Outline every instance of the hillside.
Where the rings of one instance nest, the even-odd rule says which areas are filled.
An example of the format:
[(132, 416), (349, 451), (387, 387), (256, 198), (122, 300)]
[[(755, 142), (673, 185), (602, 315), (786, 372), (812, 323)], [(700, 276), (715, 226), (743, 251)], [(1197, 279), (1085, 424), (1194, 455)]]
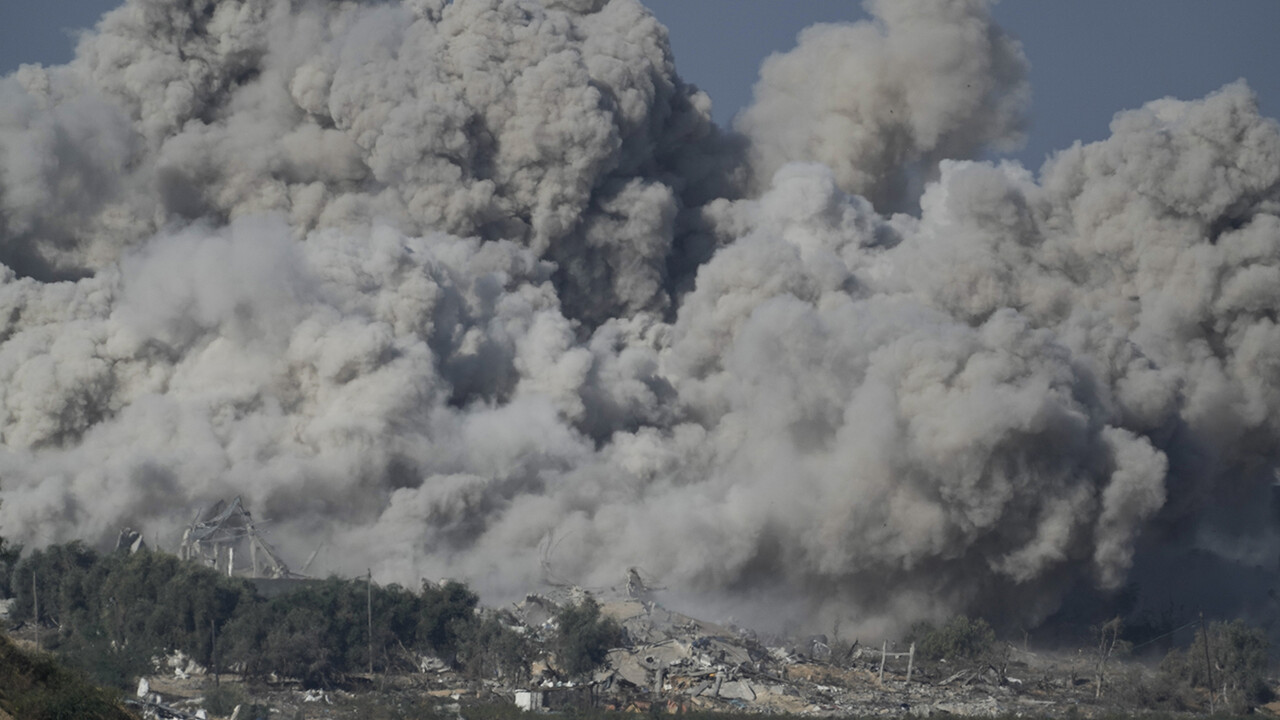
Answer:
[(113, 693), (94, 686), (77, 674), (60, 665), (49, 656), (28, 651), (19, 647), (6, 635), (0, 634), (0, 720), (19, 717), (23, 720), (39, 720), (59, 718), (75, 718), (83, 720), (136, 720), (136, 716), (124, 710)]

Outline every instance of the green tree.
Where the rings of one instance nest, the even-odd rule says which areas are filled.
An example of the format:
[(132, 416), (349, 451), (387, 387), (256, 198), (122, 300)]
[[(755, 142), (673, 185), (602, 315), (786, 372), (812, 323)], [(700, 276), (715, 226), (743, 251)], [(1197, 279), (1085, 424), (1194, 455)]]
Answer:
[(467, 631), (467, 626), (475, 622), (475, 611), (479, 597), (463, 584), (450, 581), (440, 586), (433, 586), (424, 582), (420, 596), (421, 604), (416, 635), (417, 645), (434, 653), (447, 662), (455, 662), (460, 639)]
[(266, 622), (261, 651), (264, 668), (299, 679), (308, 687), (330, 687), (345, 674), (358, 671), (368, 666), (367, 607), (367, 587), (364, 581), (353, 581), (332, 577), (322, 582), (309, 585), (300, 590), (272, 599), (264, 618)]
[(492, 639), (497, 654), (472, 651), (469, 662), (481, 673), (519, 673), (530, 655), (513, 632), (498, 625), (480, 629), (476, 594), (460, 583), (424, 587), (418, 594), (397, 585), (377, 587), (362, 579), (332, 579), (302, 584), (294, 591), (269, 600), (260, 597), (252, 583), (157, 552), (98, 554), (77, 542), (30, 553), (15, 570), (15, 616), (31, 617), (38, 593), (41, 620), (59, 629), (41, 633), (45, 646), (91, 674), (99, 682), (128, 689), (153, 658), (179, 650), (206, 666), (241, 666), (249, 678), (275, 672), (297, 678), (310, 687), (330, 686), (351, 672), (415, 666), (412, 650), (428, 650), (454, 663), (464, 637), (475, 644)]
[(77, 632), (88, 620), (91, 613), (90, 602), (95, 595), (96, 579), (91, 577), (99, 559), (98, 555), (79, 541), (32, 552), (19, 563), (14, 573), (13, 587), (15, 603), (11, 610), (12, 617), (24, 619), (33, 618), (36, 596), (39, 600), (40, 620), (41, 625), (54, 624), (60, 628), (58, 633), (51, 635), (42, 632), (42, 642), (47, 640), (51, 649), (57, 648), (61, 641)]
[(983, 661), (995, 648), (995, 632), (983, 618), (972, 619), (959, 614), (940, 627), (927, 622), (919, 623), (912, 627), (905, 640), (916, 643), (917, 656), (926, 660), (939, 661)]
[(570, 676), (583, 676), (603, 664), (609, 650), (622, 644), (624, 637), (621, 627), (612, 619), (602, 617), (599, 604), (589, 596), (577, 605), (565, 605), (558, 610), (555, 617), (557, 628), (552, 644), (559, 667)]
[(528, 676), (530, 664), (536, 658), (537, 650), (530, 640), (502, 622), (498, 617), (490, 615), (479, 621), (469, 624), (459, 643), (458, 662), (466, 674), (474, 678), (502, 678), (518, 683)]
[(19, 561), (23, 547), (22, 545), (10, 543), (6, 538), (0, 535), (0, 598), (13, 598), (12, 578)]
[(1265, 679), (1269, 653), (1269, 641), (1264, 631), (1237, 619), (1229, 623), (1213, 622), (1208, 627), (1208, 655), (1212, 668), (1212, 686), (1210, 682), (1210, 667), (1206, 666), (1205, 636), (1203, 632), (1197, 634), (1191, 646), (1184, 651), (1172, 650), (1161, 663), (1161, 672), (1181, 684), (1208, 689), (1216, 699), (1233, 712), (1244, 713), (1270, 700), (1273, 696)]

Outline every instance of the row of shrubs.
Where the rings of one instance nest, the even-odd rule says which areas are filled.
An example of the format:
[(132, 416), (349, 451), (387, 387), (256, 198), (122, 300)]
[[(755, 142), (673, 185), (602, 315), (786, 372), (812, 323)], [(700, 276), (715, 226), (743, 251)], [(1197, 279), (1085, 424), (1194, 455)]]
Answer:
[(12, 570), (9, 587), (15, 600), (10, 617), (32, 618), (37, 593), (44, 645), (101, 683), (126, 688), (152, 669), (153, 659), (179, 651), (210, 669), (234, 670), (250, 679), (278, 676), (298, 679), (309, 687), (332, 686), (354, 672), (412, 670), (423, 653), (433, 655), (476, 677), (506, 676), (518, 680), (542, 652), (556, 652), (561, 669), (572, 675), (588, 672), (602, 661), (608, 647), (622, 641), (617, 624), (602, 618), (598, 606), (591, 600), (561, 609), (556, 635), (536, 644), (497, 615), (477, 612), (477, 595), (463, 584), (452, 582), (411, 590), (398, 585), (374, 586), (361, 579), (331, 578), (307, 583), (295, 591), (267, 600), (249, 580), (227, 577), (210, 569), (158, 552), (100, 554), (77, 542), (28, 553)]

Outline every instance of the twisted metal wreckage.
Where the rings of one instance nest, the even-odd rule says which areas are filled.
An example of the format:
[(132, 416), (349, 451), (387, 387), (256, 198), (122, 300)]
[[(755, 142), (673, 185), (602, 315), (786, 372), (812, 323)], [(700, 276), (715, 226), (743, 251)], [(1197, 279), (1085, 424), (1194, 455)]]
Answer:
[[(230, 576), (238, 574), (252, 578), (303, 579), (305, 571), (315, 557), (314, 552), (301, 573), (292, 571), (258, 529), (251, 515), (244, 505), (240, 496), (236, 496), (230, 503), (220, 500), (202, 513), (198, 513), (185, 531), (178, 553), (179, 558), (204, 564)], [(248, 567), (237, 567), (237, 554), (243, 557), (246, 549), (250, 558)]]

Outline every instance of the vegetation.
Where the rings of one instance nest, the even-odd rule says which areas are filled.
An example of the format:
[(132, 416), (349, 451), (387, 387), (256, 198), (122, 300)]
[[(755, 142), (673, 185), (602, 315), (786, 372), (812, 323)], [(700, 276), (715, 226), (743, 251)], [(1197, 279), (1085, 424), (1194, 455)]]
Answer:
[(515, 683), (520, 683), (528, 678), (530, 665), (537, 655), (537, 649), (529, 639), (518, 633), (495, 616), (490, 616), (467, 626), (467, 631), (460, 640), (458, 659), (460, 665), (474, 678), (503, 678)]
[(1126, 654), (1131, 650), (1131, 643), (1120, 639), (1124, 629), (1123, 621), (1120, 617), (1116, 617), (1109, 621), (1090, 629), (1096, 641), (1096, 649), (1094, 654), (1095, 668), (1095, 699), (1102, 697), (1104, 684), (1106, 680), (1106, 665), (1113, 655)]
[(230, 716), (234, 711), (235, 707), (247, 703), (247, 698), (242, 688), (231, 684), (225, 684), (218, 686), (206, 688), (203, 694), (204, 699), (203, 706), (208, 712), (215, 716)]
[(21, 651), (7, 636), (0, 635), (0, 708), (14, 717), (26, 720), (51, 720), (65, 718), (74, 718), (86, 720), (133, 720), (134, 716), (126, 712), (120, 704), (118, 695), (93, 686), (79, 674), (59, 665), (50, 656)]
[[(416, 593), (396, 585), (374, 586), (363, 579), (314, 581), (278, 598), (264, 599), (249, 580), (226, 577), (210, 569), (156, 552), (99, 554), (77, 542), (32, 552), (13, 568), (14, 618), (32, 618), (38, 593), (43, 645), (105, 685), (129, 690), (155, 659), (179, 650), (210, 669), (235, 667), (251, 679), (272, 673), (295, 678), (310, 687), (331, 686), (349, 673), (416, 668), (416, 653), (429, 653), (480, 676), (527, 671), (530, 651), (501, 629), (482, 621), (476, 613), (477, 596), (459, 582), (424, 586)], [(499, 645), (482, 651), (478, 643), (492, 640)], [(370, 606), (374, 620), (372, 639), (369, 633)], [(458, 658), (465, 643), (468, 651)]]
[[(418, 669), (423, 655), (432, 655), (475, 679), (502, 679), (515, 686), (525, 681), (543, 647), (515, 628), (515, 620), (502, 612), (478, 613), (477, 595), (463, 584), (424, 585), (416, 591), (395, 585), (375, 586), (364, 579), (309, 581), (279, 598), (264, 598), (250, 581), (226, 577), (208, 568), (154, 552), (99, 554), (79, 543), (48, 547), (16, 561), (16, 550), (0, 541), (0, 570), (8, 570), (3, 584), (15, 598), (11, 616), (19, 621), (33, 616), (38, 592), (42, 642), (55, 656), (28, 656), (0, 638), (0, 707), (16, 717), (124, 718), (116, 695), (89, 685), (84, 678), (112, 688), (132, 690), (139, 675), (151, 671), (157, 659), (178, 651), (207, 667), (233, 670), (252, 682), (272, 674), (296, 679), (310, 687), (334, 686), (355, 673)], [(1127, 630), (1118, 619), (1094, 627), (1093, 649), (1082, 657), (1093, 660), (1088, 691), (1157, 711), (1205, 710), (1211, 695), (1217, 710), (1243, 714), (1272, 699), (1265, 677), (1269, 648), (1265, 633), (1240, 621), (1210, 624), (1207, 638), (1200, 632), (1190, 647), (1168, 653), (1158, 674), (1109, 662), (1128, 651)], [(925, 623), (913, 627), (906, 639), (916, 644), (917, 663), (942, 662), (975, 678), (995, 672), (994, 682), (1003, 683), (1010, 654), (986, 621), (959, 616), (939, 625)], [(599, 603), (589, 597), (555, 612), (556, 630), (545, 642), (567, 677), (586, 677), (603, 663), (609, 650), (624, 643), (622, 627), (602, 614)], [(368, 717), (407, 717), (425, 713), (426, 707), (398, 702), (369, 708)], [(241, 703), (242, 693), (234, 686), (209, 690), (209, 705), (224, 710)]]
[(478, 597), (464, 585), (450, 581), (439, 587), (434, 587), (424, 582), (422, 590), (422, 605), (417, 615), (418, 619), (416, 631), (419, 638), (441, 658), (452, 661), (457, 652), (461, 638), (468, 633), (468, 627), (474, 623)]
[(924, 660), (937, 661), (981, 661), (991, 654), (995, 647), (995, 633), (985, 619), (972, 619), (959, 614), (940, 627), (926, 622), (913, 626), (906, 637), (906, 642), (915, 642), (917, 656)]
[(0, 536), (0, 597), (4, 598), (11, 597), (13, 593), (11, 582), (13, 571), (17, 564), (21, 554), (22, 546), (9, 543), (4, 537)]
[(41, 626), (58, 628), (52, 633), (41, 630), (43, 644), (100, 682), (127, 690), (150, 666), (151, 658), (180, 650), (205, 665), (213, 664), (216, 641), (230, 617), (260, 601), (249, 582), (224, 577), (215, 572), (161, 553), (113, 554), (101, 556), (77, 542), (30, 553), (14, 570), (15, 604), (11, 612), (14, 618), (32, 618), (35, 607), (33, 591), (38, 594)]
[(552, 642), (558, 666), (571, 677), (581, 676), (591, 672), (603, 663), (610, 649), (622, 644), (623, 634), (621, 627), (612, 619), (602, 618), (599, 604), (589, 596), (577, 605), (565, 605), (556, 614), (557, 632)]
[(1243, 713), (1272, 700), (1271, 692), (1265, 680), (1268, 661), (1269, 643), (1265, 632), (1238, 619), (1229, 623), (1213, 622), (1208, 628), (1208, 648), (1206, 653), (1204, 632), (1198, 633), (1191, 646), (1184, 651), (1172, 650), (1160, 664), (1166, 683), (1205, 689), (1212, 693), (1218, 705), (1234, 713)]

